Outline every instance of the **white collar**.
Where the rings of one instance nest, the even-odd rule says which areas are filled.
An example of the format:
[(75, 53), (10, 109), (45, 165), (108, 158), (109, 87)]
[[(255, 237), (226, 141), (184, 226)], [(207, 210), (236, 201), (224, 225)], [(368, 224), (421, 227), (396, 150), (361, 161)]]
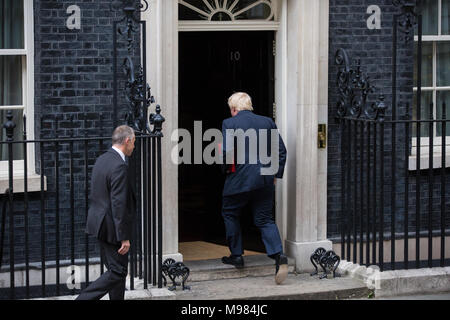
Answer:
[(122, 158), (124, 162), (126, 162), (125, 157), (125, 155), (121, 150), (114, 146), (112, 146), (113, 149), (118, 152), (121, 157)]

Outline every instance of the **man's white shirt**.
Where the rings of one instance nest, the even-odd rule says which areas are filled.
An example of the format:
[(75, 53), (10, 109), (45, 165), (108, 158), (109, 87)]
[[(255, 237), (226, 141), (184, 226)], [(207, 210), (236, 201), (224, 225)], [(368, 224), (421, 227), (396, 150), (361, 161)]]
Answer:
[(111, 147), (115, 150), (115, 151), (119, 153), (119, 154), (123, 160), (125, 162), (126, 162), (125, 158), (125, 154), (119, 149), (114, 146)]

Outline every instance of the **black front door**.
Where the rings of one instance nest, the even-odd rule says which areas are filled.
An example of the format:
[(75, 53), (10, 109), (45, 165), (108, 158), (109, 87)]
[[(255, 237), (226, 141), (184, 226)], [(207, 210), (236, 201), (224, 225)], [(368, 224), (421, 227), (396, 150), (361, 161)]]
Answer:
[[(231, 116), (226, 100), (235, 92), (240, 91), (246, 92), (252, 97), (255, 113), (272, 117), (274, 98), (274, 63), (273, 48), (274, 32), (268, 31), (256, 32), (180, 32), (179, 37), (179, 127), (189, 130), (194, 138), (194, 121), (201, 121), (203, 132), (211, 128), (221, 129), (222, 120)], [(180, 164), (179, 169), (179, 242), (192, 241), (208, 241), (225, 245), (225, 230), (221, 215), (222, 194), (224, 179), (219, 165)], [(245, 250), (264, 250), (259, 233), (252, 224), (251, 214), (246, 210), (242, 216), (242, 224)], [(203, 147), (207, 146), (210, 142), (205, 142)]]

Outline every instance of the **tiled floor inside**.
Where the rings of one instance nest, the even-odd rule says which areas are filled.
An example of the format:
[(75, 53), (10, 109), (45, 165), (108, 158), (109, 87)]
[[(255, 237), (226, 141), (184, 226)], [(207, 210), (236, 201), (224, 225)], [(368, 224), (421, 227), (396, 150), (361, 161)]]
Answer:
[[(179, 243), (179, 251), (183, 256), (183, 261), (196, 261), (201, 260), (218, 259), (231, 254), (227, 246), (220, 245), (208, 242), (200, 241), (194, 241), (192, 242), (183, 242)], [(255, 255), (259, 255), (263, 253), (261, 252), (251, 251), (246, 249), (244, 252), (244, 256)]]

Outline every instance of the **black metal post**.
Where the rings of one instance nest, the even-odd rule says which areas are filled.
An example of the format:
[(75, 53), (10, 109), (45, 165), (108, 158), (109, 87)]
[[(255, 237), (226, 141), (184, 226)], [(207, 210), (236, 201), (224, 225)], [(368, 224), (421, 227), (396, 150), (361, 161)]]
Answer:
[(158, 136), (156, 139), (157, 143), (157, 152), (158, 156), (157, 163), (158, 169), (157, 167), (158, 173), (158, 202), (157, 200), (158, 206), (158, 269), (157, 267), (158, 273), (158, 288), (162, 288), (162, 259), (163, 251), (162, 253), (163, 247), (163, 228), (162, 205), (162, 157), (161, 153), (162, 151), (161, 146), (161, 142), (162, 136)]
[[(70, 228), (71, 244), (71, 265), (74, 266), (75, 264), (75, 206), (74, 183), (74, 138), (73, 140), (74, 134), (73, 130), (74, 126), (73, 121), (74, 118), (72, 114), (70, 117), (70, 131), (69, 152), (69, 185), (70, 191), (69, 189), (70, 195), (70, 218), (71, 224), (70, 222), (71, 230)], [(72, 295), (76, 294), (75, 293), (75, 285), (72, 291)]]
[(156, 286), (156, 273), (158, 269), (157, 264), (156, 266), (157, 246), (157, 200), (156, 196), (157, 188), (156, 182), (157, 184), (156, 168), (157, 170), (156, 157), (156, 137), (154, 137), (150, 140), (152, 140), (151, 150), (152, 168), (152, 188), (151, 186), (152, 192), (152, 220), (151, 218), (152, 224), (152, 282), (153, 286)]
[(352, 185), (353, 187), (353, 209), (352, 216), (353, 238), (353, 263), (357, 263), (357, 205), (357, 177), (358, 173), (357, 168), (357, 147), (358, 125), (357, 120), (353, 120), (354, 125), (353, 144), (353, 156), (352, 165), (354, 169), (353, 172), (353, 177), (354, 181)]
[(345, 142), (346, 124), (345, 120), (340, 120), (341, 126), (341, 157), (340, 161), (341, 169), (341, 219), (340, 223), (341, 235), (341, 257), (346, 259), (345, 254), (345, 227), (346, 225), (345, 220), (346, 204), (345, 199), (346, 195), (345, 192), (345, 188), (346, 178), (345, 180), (346, 165), (347, 161), (344, 159), (346, 146)]
[(384, 124), (385, 118), (385, 113), (386, 107), (384, 103), (384, 97), (385, 96), (381, 95), (377, 107), (380, 113), (379, 116), (378, 121), (380, 124), (380, 210), (379, 243), (379, 263), (380, 271), (383, 272), (384, 270), (384, 208), (384, 201), (385, 195), (384, 191), (385, 177), (384, 159), (385, 155), (385, 128)]
[[(99, 249), (100, 251), (100, 274), (103, 275), (104, 271), (104, 255), (102, 246), (101, 245)], [(100, 138), (98, 142), (99, 142), (99, 150), (102, 151), (103, 149), (103, 139)], [(100, 124), (102, 128), (102, 115), (100, 115)], [(103, 131), (102, 129), (101, 131)]]
[(371, 197), (370, 199), (371, 191), (371, 178), (370, 180), (371, 172), (370, 168), (371, 160), (370, 144), (371, 142), (371, 123), (367, 121), (367, 171), (366, 169), (367, 183), (366, 187), (367, 189), (367, 194), (366, 202), (367, 200), (366, 225), (366, 266), (368, 267), (370, 264), (370, 224), (371, 204)]
[(380, 120), (380, 217), (379, 222), (380, 220), (379, 231), (379, 260), (380, 272), (384, 271), (384, 195), (384, 170), (385, 172), (384, 165), (384, 149), (385, 137), (384, 122)]
[[(40, 149), (40, 180), (41, 184), (40, 197), (40, 203), (41, 225), (41, 283), (42, 297), (46, 297), (46, 278), (45, 271), (46, 267), (45, 244), (45, 236), (46, 232), (45, 223), (45, 190), (44, 175), (45, 177), (44, 153), (45, 153), (43, 140), (39, 141)], [(41, 130), (43, 127), (43, 117), (41, 114)], [(41, 140), (42, 138), (42, 130), (41, 131)]]
[(361, 129), (360, 127), (361, 132), (359, 140), (360, 140), (360, 180), (359, 184), (360, 188), (360, 210), (359, 214), (360, 218), (360, 246), (359, 255), (360, 255), (359, 259), (360, 265), (363, 265), (363, 256), (364, 258), (363, 249), (364, 243), (363, 234), (364, 200), (364, 190), (363, 177), (364, 151), (363, 144), (364, 130), (364, 126), (365, 122), (361, 122), (360, 125)]
[(376, 233), (377, 211), (377, 170), (377, 138), (378, 134), (377, 131), (377, 127), (378, 123), (374, 121), (374, 129), (373, 146), (374, 154), (373, 177), (373, 219), (372, 232), (373, 236), (372, 249), (372, 264), (376, 266), (376, 256), (377, 258), (376, 249), (377, 244), (376, 237)]
[(391, 132), (392, 140), (392, 148), (391, 153), (392, 157), (391, 166), (391, 234), (391, 269), (395, 271), (395, 228), (396, 206), (396, 129), (397, 111), (396, 113), (397, 105), (397, 39), (398, 19), (398, 15), (394, 15), (393, 26), (393, 45), (392, 66), (393, 64), (392, 81), (392, 134)]
[(14, 240), (14, 199), (13, 178), (14, 174), (13, 167), (13, 153), (14, 131), (16, 125), (13, 121), (12, 111), (8, 109), (7, 116), (7, 120), (4, 125), (6, 132), (8, 148), (8, 164), (9, 184), (8, 193), (9, 215), (9, 221), (10, 263), (10, 298), (15, 300), (15, 256), (14, 247), (15, 249)]
[(446, 126), (447, 128), (446, 104), (447, 103), (443, 102), (442, 107), (442, 119), (444, 120), (442, 123), (442, 138), (441, 149), (442, 147), (441, 154), (442, 160), (441, 167), (441, 222), (440, 220), (441, 228), (441, 242), (440, 246), (441, 250), (440, 255), (440, 266), (443, 267), (445, 266), (445, 224), (446, 212), (445, 208), (446, 204), (446, 187), (445, 183), (446, 173), (446, 132), (447, 134)]
[(56, 228), (55, 232), (56, 258), (56, 289), (57, 295), (60, 295), (60, 219), (60, 203), (59, 205), (60, 199), (59, 194), (60, 190), (59, 181), (59, 153), (58, 130), (58, 117), (55, 120), (55, 132), (54, 136), (55, 140), (55, 162), (54, 166), (55, 172), (55, 190), (56, 188), (55, 195), (55, 222)]
[(420, 200), (420, 168), (421, 146), (421, 128), (420, 124), (421, 116), (421, 92), (422, 56), (422, 15), (418, 15), (418, 41), (417, 64), (418, 62), (417, 71), (418, 76), (417, 79), (417, 108), (416, 137), (416, 202), (416, 268), (418, 269), (420, 266), (420, 207), (421, 209)]
[(407, 269), (409, 268), (409, 262), (408, 264), (409, 259), (408, 255), (409, 245), (409, 166), (408, 166), (410, 151), (410, 114), (409, 116), (410, 108), (410, 104), (408, 103), (406, 104), (405, 127), (405, 188), (404, 213), (405, 211), (404, 218), (404, 268)]
[(432, 102), (429, 109), (429, 117), (430, 121), (429, 126), (429, 159), (428, 182), (428, 240), (428, 267), (431, 268), (432, 266), (432, 240), (433, 242), (432, 233), (432, 225), (433, 189), (434, 185), (433, 170), (433, 154), (434, 138), (433, 140), (434, 132), (434, 124), (433, 120), (434, 118), (433, 113), (434, 105)]
[(30, 296), (29, 261), (29, 238), (28, 234), (29, 230), (29, 211), (28, 188), (28, 164), (27, 145), (27, 141), (26, 143), (27, 137), (26, 127), (27, 125), (26, 120), (26, 116), (24, 113), (23, 118), (23, 142), (24, 164), (24, 217), (25, 249), (25, 274), (26, 280), (25, 284), (26, 288), (26, 297), (28, 300)]
[(351, 201), (351, 143), (352, 131), (351, 120), (348, 120), (348, 134), (347, 139), (348, 143), (347, 156), (347, 182), (346, 186), (347, 202), (347, 221), (346, 225), (347, 233), (347, 258), (349, 262), (351, 258)]
[[(148, 157), (149, 144), (150, 138), (146, 138), (141, 140), (142, 149), (143, 169), (143, 174), (142, 176), (144, 188), (142, 190), (142, 196), (144, 197), (143, 204), (143, 226), (144, 224), (143, 233), (143, 239), (144, 261), (144, 273), (143, 277), (144, 285), (144, 289), (148, 289), (149, 277), (149, 240), (149, 221), (148, 221), (150, 217), (149, 212), (149, 201), (151, 201), (150, 195), (148, 174), (149, 172), (148, 168), (149, 164)], [(148, 192), (147, 194), (144, 192)]]
[[(85, 112), (84, 117), (84, 133), (85, 137), (84, 142), (84, 165), (85, 163), (84, 171), (85, 175), (84, 176), (85, 191), (84, 195), (85, 199), (85, 220), (87, 224), (89, 206), (89, 180), (88, 176), (89, 176), (88, 152), (89, 142), (87, 138), (88, 137), (87, 126), (87, 115)], [(88, 234), (85, 234), (85, 283), (87, 288), (89, 282), (89, 238)]]

